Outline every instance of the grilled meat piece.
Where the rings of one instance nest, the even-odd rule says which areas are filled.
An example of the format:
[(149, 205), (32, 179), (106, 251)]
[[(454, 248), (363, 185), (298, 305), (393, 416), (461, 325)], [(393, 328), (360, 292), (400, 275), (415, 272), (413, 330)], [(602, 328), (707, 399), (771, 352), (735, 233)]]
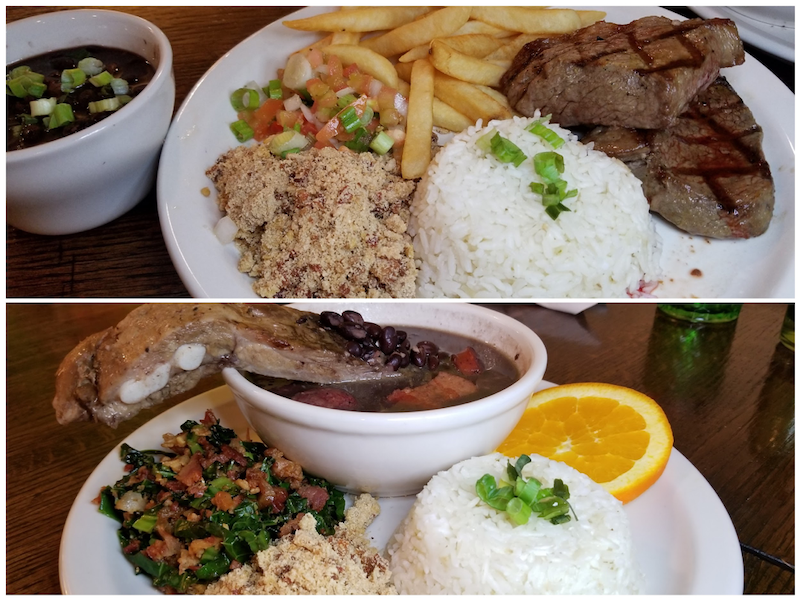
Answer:
[(271, 304), (248, 305), (236, 304), (148, 304), (135, 309), (116, 326), (95, 334), (84, 340), (65, 357), (56, 375), (56, 392), (53, 402), (58, 421), (63, 424), (84, 420), (95, 420), (113, 427), (144, 409), (195, 386), (201, 379), (226, 367), (233, 367), (265, 375), (321, 383), (361, 380), (403, 375), (385, 366), (374, 366), (352, 356), (345, 350), (346, 339), (321, 327), (317, 315)]
[(534, 40), (523, 47), (501, 80), (501, 88), (517, 111), (531, 117), (537, 108), (544, 114), (552, 114), (553, 121), (563, 126), (600, 125), (658, 129), (671, 125), (696, 94), (716, 79), (720, 68), (741, 64), (744, 60), (743, 46), (734, 23), (726, 19), (674, 21), (667, 18), (654, 16), (640, 19), (626, 25), (599, 22), (570, 34)]
[(769, 227), (774, 205), (774, 183), (762, 149), (762, 131), (750, 111), (724, 77), (720, 78), (697, 96), (672, 127), (659, 131), (650, 131), (615, 128), (597, 128), (583, 138), (584, 143), (594, 142), (594, 148), (624, 161), (643, 182), (643, 190), (650, 203), (650, 208), (681, 229), (693, 234), (717, 238), (747, 238), (761, 235)]

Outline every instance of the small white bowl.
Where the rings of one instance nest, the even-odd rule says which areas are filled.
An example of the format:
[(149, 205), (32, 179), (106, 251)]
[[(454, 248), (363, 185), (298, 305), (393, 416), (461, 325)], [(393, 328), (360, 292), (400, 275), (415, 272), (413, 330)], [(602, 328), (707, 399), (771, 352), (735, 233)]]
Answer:
[(132, 51), (146, 58), (156, 69), (153, 79), (128, 105), (94, 125), (71, 135), (41, 145), (6, 153), (7, 223), (28, 232), (42, 234), (68, 234), (87, 230), (107, 223), (131, 209), (152, 189), (156, 174), (160, 150), (172, 117), (175, 97), (175, 85), (172, 69), (172, 50), (168, 40), (161, 30), (144, 19), (113, 10), (69, 10), (54, 12), (9, 23), (6, 27), (6, 60), (8, 65), (46, 52), (86, 45), (97, 45)]
[(491, 344), (516, 362), (521, 375), (518, 381), (494, 395), (458, 406), (426, 411), (398, 413), (368, 413), (336, 410), (305, 404), (282, 397), (256, 386), (235, 369), (225, 369), (223, 375), (246, 419), (264, 442), (281, 450), (287, 457), (300, 463), (307, 472), (324, 478), (348, 492), (368, 492), (384, 497), (411, 495), (419, 492), (434, 474), (464, 459), (491, 452), (505, 439), (521, 418), (530, 396), (543, 377), (547, 361), (546, 350), (540, 338), (524, 324), (493, 310), (467, 304), (394, 301), (387, 303), (342, 302), (295, 304), (297, 308), (314, 312), (356, 310), (367, 320), (385, 326), (430, 328), (444, 330)]

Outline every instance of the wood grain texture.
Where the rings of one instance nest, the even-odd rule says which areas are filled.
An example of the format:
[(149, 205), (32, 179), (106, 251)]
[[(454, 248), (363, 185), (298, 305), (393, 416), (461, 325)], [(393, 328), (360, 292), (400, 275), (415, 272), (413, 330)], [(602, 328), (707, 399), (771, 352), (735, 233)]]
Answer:
[[(794, 560), (794, 354), (777, 344), (785, 304), (746, 304), (736, 324), (698, 327), (667, 319), (651, 304), (600, 304), (575, 317), (535, 306), (495, 304), (489, 306), (520, 320), (541, 335), (550, 357), (545, 379), (559, 383), (598, 381), (628, 386), (653, 396), (666, 411), (675, 434), (675, 446), (698, 468), (721, 498), (743, 543), (793, 564)], [(58, 593), (58, 547), (65, 519), (82, 484), (105, 455), (126, 436), (157, 414), (182, 400), (222, 384), (216, 376), (198, 388), (113, 429), (88, 423), (58, 426), (51, 405), (55, 372), (63, 356), (84, 337), (118, 322), (132, 308), (130, 304), (7, 304), (7, 593)], [(745, 555), (745, 590), (749, 593), (793, 593), (795, 575), (750, 554)]]
[[(89, 231), (70, 235), (46, 236), (30, 234), (7, 225), (6, 297), (116, 297), (120, 298), (153, 297), (173, 298), (190, 296), (173, 266), (164, 242), (158, 218), (155, 188), (134, 209), (110, 223)], [(172, 43), (176, 84), (176, 111), (200, 77), (220, 58), (237, 44), (260, 29), (294, 11), (298, 7), (168, 7), (116, 7), (112, 9), (134, 14), (150, 21), (161, 29)], [(7, 22), (65, 8), (49, 7), (7, 7)]]

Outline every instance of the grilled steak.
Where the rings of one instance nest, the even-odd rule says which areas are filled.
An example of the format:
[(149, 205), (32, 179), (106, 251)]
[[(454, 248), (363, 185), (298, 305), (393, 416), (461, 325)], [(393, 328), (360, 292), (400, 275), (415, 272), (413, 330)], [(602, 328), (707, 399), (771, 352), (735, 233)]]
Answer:
[(56, 392), (53, 402), (58, 421), (63, 424), (84, 420), (95, 420), (114, 427), (120, 422), (132, 418), (141, 410), (194, 387), (201, 379), (228, 366), (266, 375), (322, 383), (371, 379), (388, 376), (404, 376), (385, 366), (373, 366), (346, 353), (344, 338), (320, 326), (316, 315), (277, 305), (195, 304), (151, 304), (137, 308), (117, 325), (85, 339), (65, 357), (56, 375)]
[(699, 93), (672, 127), (659, 131), (612, 128), (597, 128), (582, 139), (585, 143), (594, 142), (594, 148), (625, 161), (643, 182), (643, 190), (650, 203), (650, 209), (689, 233), (716, 238), (747, 238), (760, 235), (767, 230), (774, 207), (774, 186), (770, 170), (761, 147), (762, 131), (750, 111), (724, 77), (720, 77), (707, 89)]
[(625, 25), (599, 22), (570, 34), (534, 40), (522, 48), (501, 80), (501, 88), (517, 111), (530, 117), (537, 108), (544, 114), (552, 114), (553, 121), (563, 126), (600, 125), (658, 129), (671, 125), (696, 94), (716, 79), (720, 68), (741, 64), (744, 60), (743, 46), (734, 23), (726, 19), (674, 21), (664, 17), (646, 17)]

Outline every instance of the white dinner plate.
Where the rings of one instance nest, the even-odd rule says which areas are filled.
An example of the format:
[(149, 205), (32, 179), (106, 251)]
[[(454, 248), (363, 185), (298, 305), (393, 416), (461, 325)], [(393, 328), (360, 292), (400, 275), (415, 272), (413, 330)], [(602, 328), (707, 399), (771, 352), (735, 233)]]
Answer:
[[(705, 478), (675, 449), (660, 479), (648, 491), (624, 507), (630, 519), (636, 555), (647, 579), (645, 591), (649, 594), (741, 594), (743, 590), (743, 561), (736, 533), (723, 504)], [(157, 594), (146, 575), (134, 575), (133, 567), (122, 554), (116, 535), (119, 523), (99, 513), (93, 501), (103, 486), (114, 484), (123, 474), (118, 445), (101, 462), (78, 493), (65, 524), (60, 547), (59, 568), (62, 593), (84, 595)], [(227, 387), (220, 387), (188, 400), (160, 414), (127, 437), (124, 443), (141, 450), (160, 447), (163, 433), (180, 431), (180, 425), (188, 419), (199, 420), (207, 409), (212, 409), (225, 427), (234, 429), (240, 436), (248, 432), (248, 426)], [(382, 550), (413, 503), (413, 497), (380, 500), (381, 513), (368, 530), (374, 546)]]
[[(181, 106), (167, 135), (160, 163), (157, 188), (158, 204), (163, 235), (175, 268), (192, 296), (214, 298), (257, 298), (252, 288), (253, 279), (237, 270), (238, 252), (233, 244), (222, 245), (212, 230), (222, 214), (216, 206), (214, 186), (204, 173), (220, 156), (237, 144), (227, 126), (236, 117), (229, 103), (229, 93), (253, 80), (262, 84), (275, 77), (278, 68), (282, 68), (290, 51), (300, 49), (319, 38), (316, 34), (297, 32), (275, 21), (227, 52), (199, 81)], [(764, 150), (775, 180), (776, 204), (773, 218), (767, 233), (750, 240), (714, 240), (688, 235), (655, 215), (656, 227), (664, 242), (662, 259), (663, 281), (654, 294), (660, 298), (794, 298), (794, 212), (794, 95), (762, 64), (748, 56), (744, 64), (723, 71), (764, 130)], [(608, 7), (607, 20), (624, 24), (642, 16), (654, 14), (683, 18), (657, 7)], [(328, 9), (316, 7), (301, 10), (296, 16), (306, 16)], [(210, 198), (201, 193), (203, 189), (211, 189)]]
[[(690, 7), (692, 11), (705, 18), (726, 18), (734, 20), (740, 35), (743, 40), (764, 51), (794, 63), (795, 57), (795, 31), (793, 13), (795, 7), (781, 7), (792, 11), (792, 18), (769, 14), (765, 9), (763, 17), (759, 14), (756, 7), (735, 7), (712, 6), (708, 7)], [(752, 14), (744, 14), (747, 9), (752, 10)]]

